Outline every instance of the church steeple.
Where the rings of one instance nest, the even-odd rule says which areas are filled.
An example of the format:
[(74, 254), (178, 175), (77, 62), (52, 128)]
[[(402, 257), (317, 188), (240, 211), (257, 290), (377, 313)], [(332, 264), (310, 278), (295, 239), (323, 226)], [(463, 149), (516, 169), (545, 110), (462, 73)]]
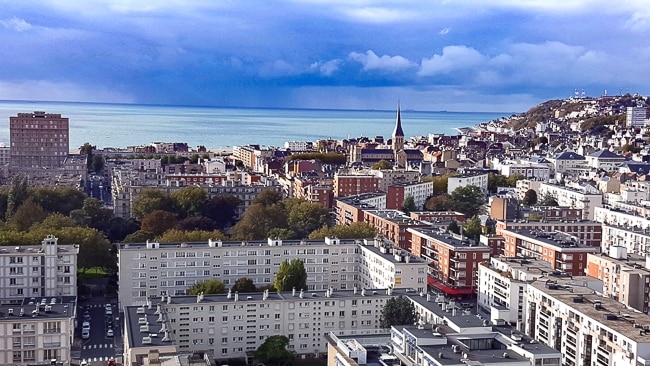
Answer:
[(396, 153), (404, 148), (404, 133), (402, 129), (401, 122), (401, 114), (400, 105), (398, 101), (398, 107), (397, 112), (396, 123), (392, 138), (392, 144), (394, 153)]

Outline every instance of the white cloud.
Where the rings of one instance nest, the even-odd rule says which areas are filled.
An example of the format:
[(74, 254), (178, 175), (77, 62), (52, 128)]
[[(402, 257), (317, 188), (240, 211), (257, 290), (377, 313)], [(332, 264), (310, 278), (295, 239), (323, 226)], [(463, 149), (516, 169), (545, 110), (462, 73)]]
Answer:
[(68, 82), (60, 82), (45, 80), (25, 80), (20, 82), (6, 81), (0, 81), (0, 100), (28, 100), (61, 101), (96, 102), (119, 103), (133, 103), (137, 101), (132, 96), (123, 94), (111, 89), (97, 85), (88, 86), (80, 85)]
[(450, 29), (448, 28), (443, 28), (445, 29), (441, 29), (438, 33), (440, 35), (447, 35), (450, 31)]
[(261, 66), (259, 70), (259, 76), (267, 78), (281, 77), (292, 76), (300, 74), (300, 70), (286, 61), (284, 60), (277, 60), (273, 62)]
[(408, 69), (414, 67), (413, 63), (407, 59), (401, 56), (392, 56), (384, 55), (380, 57), (375, 54), (372, 50), (368, 50), (365, 54), (355, 52), (349, 53), (349, 58), (362, 64), (365, 71), (374, 70), (381, 70), (393, 72)]
[(324, 62), (316, 62), (311, 64), (310, 67), (311, 70), (317, 70), (321, 75), (326, 76), (332, 76), (337, 70), (338, 72), (339, 67), (343, 60), (337, 59), (333, 59), (335, 60), (331, 60)]
[(626, 23), (625, 26), (633, 31), (640, 32), (644, 32), (650, 30), (650, 10), (644, 7), (644, 9), (634, 12), (631, 17)]
[(32, 28), (32, 27), (33, 26), (23, 19), (20, 19), (16, 17), (14, 17), (8, 20), (0, 20), (0, 25), (8, 29), (11, 29), (20, 32), (26, 31)]
[(342, 12), (347, 16), (358, 21), (373, 23), (388, 23), (405, 20), (413, 17), (413, 14), (409, 10), (403, 9), (392, 9), (380, 7), (360, 7), (362, 8), (343, 9)]
[(465, 70), (478, 67), (485, 63), (487, 58), (474, 48), (463, 46), (453, 45), (455, 46), (448, 46), (443, 48), (442, 54), (436, 54), (431, 58), (422, 60), (419, 76), (432, 76), (442, 74), (447, 74), (461, 70)]

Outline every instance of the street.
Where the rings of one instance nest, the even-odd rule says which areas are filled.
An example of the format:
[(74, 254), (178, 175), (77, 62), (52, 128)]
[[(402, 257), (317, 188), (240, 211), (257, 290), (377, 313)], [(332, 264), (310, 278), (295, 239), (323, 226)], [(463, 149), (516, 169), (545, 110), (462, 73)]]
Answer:
[[(89, 300), (79, 304), (76, 337), (81, 342), (75, 342), (73, 355), (81, 361), (86, 361), (90, 365), (96, 366), (105, 365), (110, 358), (121, 358), (122, 336), (118, 309), (111, 303), (111, 310), (114, 315), (106, 316), (106, 309), (105, 305), (110, 303), (112, 299), (103, 297)], [(82, 339), (81, 332), (82, 324), (84, 320), (84, 314), (90, 315), (90, 337), (87, 339)], [(108, 329), (112, 329), (114, 333), (113, 336), (107, 335)]]

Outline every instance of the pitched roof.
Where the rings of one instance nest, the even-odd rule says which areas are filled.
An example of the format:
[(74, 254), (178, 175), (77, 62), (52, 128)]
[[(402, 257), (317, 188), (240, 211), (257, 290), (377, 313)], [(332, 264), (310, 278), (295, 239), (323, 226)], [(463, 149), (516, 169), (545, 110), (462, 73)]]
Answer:
[(592, 153), (588, 155), (589, 157), (604, 158), (618, 158), (624, 161), (624, 157), (614, 153), (606, 149), (602, 149), (604, 150), (597, 151)]
[(398, 103), (398, 108), (397, 112), (396, 123), (394, 131), (392, 136), (399, 136), (404, 137), (404, 133), (402, 129), (401, 122), (401, 113), (400, 108)]
[(585, 160), (585, 157), (576, 153), (572, 151), (565, 151), (560, 154), (555, 158), (558, 160)]

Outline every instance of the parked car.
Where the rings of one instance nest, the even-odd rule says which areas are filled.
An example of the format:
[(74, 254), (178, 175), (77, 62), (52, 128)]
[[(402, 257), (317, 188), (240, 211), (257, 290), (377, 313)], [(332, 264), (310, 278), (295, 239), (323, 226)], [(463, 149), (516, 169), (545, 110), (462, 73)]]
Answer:
[(106, 336), (108, 337), (112, 337), (114, 336), (114, 332), (113, 329), (109, 328), (106, 332)]
[(82, 339), (89, 339), (90, 337), (90, 328), (83, 328), (82, 331)]

